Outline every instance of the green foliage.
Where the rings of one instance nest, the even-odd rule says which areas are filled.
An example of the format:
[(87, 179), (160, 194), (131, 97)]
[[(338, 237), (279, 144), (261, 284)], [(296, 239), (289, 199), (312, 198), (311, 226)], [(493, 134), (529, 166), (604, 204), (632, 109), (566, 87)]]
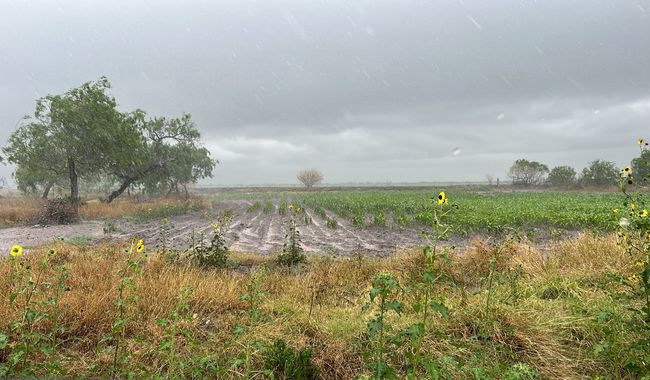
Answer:
[(525, 186), (534, 185), (541, 185), (544, 181), (544, 176), (550, 172), (547, 166), (541, 163), (524, 159), (518, 159), (511, 167), (508, 172), (508, 175), (512, 180), (513, 185), (521, 185)]
[(561, 188), (568, 188), (574, 185), (576, 180), (576, 171), (572, 167), (568, 166), (555, 166), (550, 172), (547, 178), (548, 184), (554, 187)]
[(264, 355), (265, 367), (274, 373), (274, 378), (283, 379), (309, 380), (318, 378), (318, 371), (313, 366), (311, 362), (312, 354), (311, 350), (307, 348), (296, 350), (288, 345), (284, 340), (278, 339), (268, 349)]
[(55, 357), (60, 342), (58, 337), (65, 332), (60, 323), (63, 313), (59, 305), (59, 300), (66, 287), (65, 283), (68, 278), (68, 269), (64, 266), (58, 266), (54, 283), (43, 281), (42, 274), (50, 265), (50, 259), (57, 253), (52, 249), (39, 264), (39, 268), (35, 271), (29, 262), (22, 258), (10, 258), (14, 266), (11, 276), (12, 291), (14, 283), (19, 288), (11, 292), (9, 296), (9, 306), (17, 306), (21, 308), (20, 319), (12, 321), (8, 321), (9, 333), (0, 332), (0, 352), (4, 352), (5, 358), (0, 361), (0, 377), (34, 377), (39, 371), (46, 371), (53, 375), (64, 375), (61, 364)]
[(387, 223), (385, 214), (381, 212), (376, 212), (373, 216), (373, 224), (379, 227), (386, 227), (386, 223)]
[[(533, 228), (576, 229), (588, 229), (602, 231), (612, 231), (614, 227), (611, 222), (611, 210), (618, 207), (620, 203), (620, 196), (614, 193), (544, 191), (546, 192), (478, 192), (463, 190), (453, 190), (448, 194), (464, 212), (453, 213), (447, 216), (447, 221), (454, 226), (454, 232), (458, 234), (467, 234), (475, 232), (502, 234), (515, 229)], [(290, 195), (306, 207), (314, 208), (319, 207), (349, 221), (358, 228), (363, 228), (366, 223), (366, 216), (380, 212), (402, 221), (397, 224), (430, 226), (434, 221), (430, 203), (431, 191), (411, 190), (376, 190), (368, 191), (295, 192)], [(215, 199), (279, 199), (287, 194), (270, 192), (232, 195), (220, 195)]]
[(228, 261), (229, 255), (229, 250), (226, 244), (225, 236), (231, 221), (230, 217), (223, 215), (221, 215), (213, 226), (213, 236), (209, 244), (205, 244), (204, 240), (202, 239), (190, 249), (190, 254), (197, 264), (205, 268), (225, 267)]
[[(628, 168), (620, 171), (620, 188), (625, 198), (623, 204), (625, 212), (614, 211), (615, 216), (620, 217), (618, 221), (618, 235), (617, 244), (625, 254), (629, 255), (636, 264), (632, 274), (626, 277), (622, 274), (612, 274), (610, 280), (626, 287), (627, 291), (618, 295), (619, 299), (627, 305), (634, 313), (627, 322), (630, 328), (642, 332), (642, 337), (624, 347), (629, 353), (625, 367), (639, 377), (650, 375), (650, 210), (643, 193), (631, 193), (628, 188), (638, 174)], [(641, 145), (642, 155), (648, 151), (645, 145)]]
[(523, 363), (516, 363), (506, 371), (503, 375), (503, 380), (531, 380), (536, 379), (540, 377), (538, 372), (531, 368), (527, 365)]
[(279, 215), (284, 216), (286, 213), (288, 209), (288, 205), (286, 200), (284, 198), (280, 203), (278, 207), (278, 211)]
[(262, 208), (262, 204), (258, 201), (254, 202), (254, 203), (247, 207), (246, 212), (250, 213), (255, 212), (261, 209)]
[(639, 157), (633, 159), (631, 163), (634, 175), (636, 179), (636, 183), (643, 186), (646, 186), (650, 184), (650, 151), (643, 146), (641, 153)]
[(216, 162), (210, 158), (209, 151), (199, 145), (200, 135), (188, 113), (177, 119), (149, 118), (143, 110), (126, 113), (117, 112), (117, 102), (108, 93), (111, 86), (107, 78), (102, 77), (95, 82), (88, 82), (61, 95), (50, 95), (37, 100), (33, 117), (27, 117), (25, 122), (10, 136), (8, 144), (2, 151), (9, 162), (16, 165), (15, 177), (21, 190), (27, 192), (42, 191), (45, 197), (52, 186), (70, 184), (70, 197), (75, 204), (79, 195), (79, 180), (100, 181), (106, 178), (118, 182), (119, 187), (105, 198), (109, 202), (133, 185), (145, 185), (152, 193), (166, 186), (170, 191), (210, 176)]
[(587, 186), (614, 186), (618, 181), (619, 177), (618, 170), (615, 163), (602, 160), (595, 160), (590, 163), (588, 167), (584, 168), (580, 179), (583, 184)]
[(66, 240), (69, 243), (73, 245), (80, 246), (84, 246), (89, 244), (92, 242), (93, 238), (89, 236), (85, 235), (77, 235), (79, 236), (74, 236)]
[(376, 310), (374, 317), (368, 321), (367, 325), (370, 337), (372, 339), (374, 348), (371, 354), (367, 355), (368, 360), (367, 364), (375, 379), (396, 378), (396, 372), (390, 365), (388, 356), (387, 338), (386, 334), (391, 330), (391, 326), (387, 323), (386, 318), (390, 313), (402, 314), (402, 305), (398, 300), (398, 294), (401, 290), (399, 283), (389, 274), (377, 274), (372, 282), (372, 287), (369, 293), (370, 300), (364, 307), (364, 311), (370, 309), (374, 306)]
[(263, 213), (268, 214), (274, 211), (275, 209), (274, 205), (269, 201), (264, 202)]
[(157, 321), (158, 325), (164, 329), (165, 335), (160, 344), (158, 350), (163, 353), (164, 361), (167, 365), (166, 373), (168, 378), (178, 377), (178, 371), (182, 371), (183, 364), (176, 354), (177, 346), (177, 335), (180, 333), (185, 336), (189, 336), (189, 332), (183, 331), (182, 324), (191, 321), (190, 312), (190, 307), (188, 300), (193, 291), (192, 287), (186, 287), (180, 294), (176, 305), (174, 309), (167, 318), (162, 318)]
[(299, 206), (291, 205), (289, 207), (291, 214), (289, 229), (285, 237), (285, 241), (282, 252), (276, 257), (277, 263), (283, 265), (290, 266), (306, 262), (306, 256), (301, 245), (300, 234), (297, 228), (296, 221), (296, 217), (303, 211)]
[(141, 273), (141, 267), (144, 255), (144, 245), (142, 241), (136, 242), (134, 240), (129, 248), (124, 250), (125, 257), (123, 265), (118, 271), (119, 281), (117, 298), (115, 302), (116, 313), (111, 328), (111, 334), (106, 336), (102, 339), (101, 344), (111, 344), (113, 348), (112, 363), (110, 376), (115, 377), (124, 377), (123, 366), (125, 362), (128, 362), (129, 352), (124, 346), (128, 324), (133, 317), (130, 313), (130, 306), (138, 302), (139, 298), (136, 287), (135, 278)]

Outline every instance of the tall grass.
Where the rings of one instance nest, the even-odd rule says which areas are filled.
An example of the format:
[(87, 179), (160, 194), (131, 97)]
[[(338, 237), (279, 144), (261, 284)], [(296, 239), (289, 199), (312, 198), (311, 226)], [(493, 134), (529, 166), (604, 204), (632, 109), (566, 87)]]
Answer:
[[(149, 376), (242, 378), (241, 357), (246, 357), (246, 375), (260, 377), (268, 373), (269, 349), (281, 338), (290, 347), (310, 349), (312, 363), (322, 378), (351, 378), (369, 374), (363, 354), (373, 348), (365, 323), (373, 316), (362, 311), (373, 279), (379, 273), (390, 272), (405, 289), (421, 280), (427, 259), (417, 250), (387, 258), (371, 260), (313, 258), (301, 269), (275, 265), (271, 259), (233, 253), (234, 267), (208, 270), (188, 264), (171, 264), (155, 253), (144, 259), (140, 272), (133, 279), (138, 298), (129, 307), (130, 320), (125, 329), (123, 346), (130, 359), (123, 362), (123, 370), (136, 377)], [(438, 286), (449, 310), (448, 318), (430, 315), (430, 327), (419, 346), (439, 375), (457, 379), (502, 377), (505, 372), (530, 378), (537, 374), (543, 378), (572, 378), (593, 377), (626, 378), (626, 342), (639, 338), (636, 331), (618, 322), (626, 319), (629, 312), (614, 294), (625, 291), (606, 279), (611, 271), (625, 273), (633, 270), (634, 263), (616, 250), (614, 238), (583, 235), (576, 239), (558, 242), (543, 248), (517, 243), (500, 253), (496, 262), (492, 245), (480, 242), (452, 256), (451, 262), (439, 261), (437, 269), (452, 278), (457, 286)], [(91, 377), (110, 373), (112, 354), (110, 347), (102, 348), (102, 339), (111, 333), (116, 314), (115, 300), (119, 298), (119, 271), (124, 262), (124, 245), (107, 245), (91, 248), (57, 243), (51, 267), (40, 269), (43, 281), (56, 276), (56, 268), (65, 265), (68, 275), (57, 303), (64, 312), (58, 319), (58, 346), (53, 358), (68, 376)], [(10, 331), (10, 324), (21, 317), (21, 305), (6, 302), (16, 284), (11, 283), (14, 267), (9, 260), (0, 260), (0, 334)], [(386, 315), (384, 321), (396, 331), (416, 323), (421, 316), (407, 306), (413, 301), (405, 297), (403, 313)], [(237, 329), (253, 310), (246, 298), (259, 267), (267, 267), (259, 287), (260, 297), (255, 305), (256, 323)], [(389, 358), (398, 376), (406, 374), (410, 345), (395, 346)], [(485, 309), (486, 279), (492, 273), (521, 272), (513, 281), (493, 281), (489, 317)], [(182, 309), (185, 314), (174, 318), (174, 376), (168, 373), (170, 329), (159, 321), (170, 320), (170, 311)], [(46, 247), (20, 259), (35, 265), (47, 251)], [(7, 358), (11, 345), (0, 346), (0, 364)], [(50, 327), (48, 323), (37, 323), (33, 328), (46, 332)], [(318, 284), (318, 298), (314, 300), (314, 284)], [(606, 344), (607, 349), (594, 349)]]

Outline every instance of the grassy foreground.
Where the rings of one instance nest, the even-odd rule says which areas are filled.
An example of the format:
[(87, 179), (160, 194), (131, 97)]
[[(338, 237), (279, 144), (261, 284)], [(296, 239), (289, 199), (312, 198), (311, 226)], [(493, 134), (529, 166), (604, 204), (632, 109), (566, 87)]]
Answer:
[[(410, 286), (419, 280), (424, 269), (422, 252), (405, 252), (394, 257), (377, 260), (360, 257), (348, 259), (311, 258), (305, 266), (289, 268), (276, 266), (271, 259), (234, 254), (228, 269), (205, 270), (189, 264), (170, 263), (151, 251), (129, 261), (122, 245), (82, 247), (58, 243), (17, 259), (0, 261), (0, 370), (18, 375), (89, 377), (100, 376), (180, 378), (305, 378), (352, 378), (371, 374), (367, 367), (378, 344), (369, 334), (367, 322), (375, 316), (376, 306), (364, 311), (373, 278), (380, 273), (391, 273), (404, 289), (394, 294), (404, 307), (400, 315), (391, 312), (385, 315), (386, 337), (394, 337), (418, 319)], [(618, 296), (627, 290), (608, 279), (608, 272), (631, 273), (635, 262), (617, 249), (614, 238), (583, 235), (577, 239), (559, 242), (543, 249), (520, 243), (494, 246), (479, 242), (465, 252), (455, 252), (451, 261), (437, 264), (454, 281), (438, 287), (435, 294), (443, 297), (450, 313), (433, 315), (418, 349), (430, 360), (430, 368), (415, 369), (421, 375), (462, 379), (473, 378), (632, 378), (625, 365), (640, 359), (638, 353), (628, 351), (629, 343), (640, 339), (639, 332), (626, 324), (630, 312)], [(409, 353), (416, 349), (407, 339), (400, 343), (387, 338), (384, 347), (386, 361), (396, 370), (399, 378), (406, 376)]]

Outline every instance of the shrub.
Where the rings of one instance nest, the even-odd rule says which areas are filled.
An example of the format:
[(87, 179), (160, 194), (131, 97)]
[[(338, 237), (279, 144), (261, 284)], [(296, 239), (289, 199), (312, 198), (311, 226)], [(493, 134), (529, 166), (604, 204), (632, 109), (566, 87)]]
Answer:
[(291, 347), (282, 339), (277, 339), (265, 354), (265, 365), (273, 374), (279, 378), (303, 380), (318, 379), (318, 371), (313, 366), (311, 362), (312, 354), (311, 350), (307, 348), (303, 348), (298, 351)]
[(79, 221), (79, 216), (76, 208), (68, 199), (57, 199), (46, 200), (37, 216), (37, 223), (45, 225), (58, 224), (56, 225), (74, 223)]
[(200, 266), (208, 268), (215, 267), (224, 267), (227, 263), (229, 256), (229, 249), (226, 243), (225, 237), (231, 218), (225, 215), (218, 218), (218, 222), (213, 225), (214, 233), (209, 245), (206, 245), (202, 238), (196, 245), (191, 248), (191, 254), (196, 261)]
[(280, 264), (289, 266), (305, 262), (306, 258), (301, 245), (300, 235), (296, 225), (296, 217), (302, 210), (300, 207), (292, 205), (288, 207), (291, 211), (291, 217), (289, 230), (285, 238), (285, 243), (282, 252), (277, 256), (276, 261)]

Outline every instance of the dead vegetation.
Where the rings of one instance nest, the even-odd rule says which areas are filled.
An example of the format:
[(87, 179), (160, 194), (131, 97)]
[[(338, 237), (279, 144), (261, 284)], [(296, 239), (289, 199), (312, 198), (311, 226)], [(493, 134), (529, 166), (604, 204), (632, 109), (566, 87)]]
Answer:
[[(176, 308), (182, 289), (193, 289), (187, 300), (188, 308), (179, 324), (175, 356), (184, 363), (180, 377), (240, 378), (264, 374), (265, 347), (282, 338), (293, 347), (309, 347), (313, 353), (312, 361), (322, 378), (350, 378), (367, 373), (363, 356), (368, 347), (366, 324), (370, 314), (362, 312), (372, 278), (378, 273), (391, 272), (405, 288), (423, 273), (421, 252), (411, 251), (386, 259), (351, 258), (347, 259), (311, 258), (306, 266), (291, 268), (278, 267), (269, 259), (239, 254), (232, 257), (229, 268), (209, 270), (187, 265), (171, 264), (155, 253), (144, 259), (141, 273), (133, 279), (138, 299), (130, 305), (126, 341), (129, 360), (127, 370), (138, 377), (165, 373), (167, 366), (165, 353), (157, 348), (165, 341), (167, 332), (158, 322)], [(615, 299), (613, 285), (603, 280), (610, 271), (627, 272), (634, 264), (616, 249), (614, 238), (583, 235), (575, 240), (562, 241), (543, 250), (515, 242), (498, 246), (478, 242), (464, 252), (457, 252), (450, 263), (441, 263), (439, 270), (449, 272), (455, 283), (441, 288), (450, 310), (449, 319), (436, 317), (423, 345), (426, 354), (436, 359), (441, 373), (458, 379), (476, 376), (497, 377), (520, 363), (544, 378), (584, 378), (602, 375), (613, 378), (627, 378), (624, 349), (613, 349), (600, 354), (594, 354), (594, 347), (607, 340), (611, 347), (623, 347), (626, 341), (635, 339), (634, 332), (612, 323), (597, 323), (598, 313), (607, 313), (613, 321), (624, 319), (628, 311)], [(70, 274), (59, 303), (63, 312), (56, 359), (68, 375), (86, 377), (107, 375), (111, 364), (111, 347), (101, 340), (111, 333), (120, 278), (118, 272), (124, 261), (124, 244), (108, 245), (93, 248), (59, 243), (53, 247), (57, 253), (46, 268), (35, 269), (50, 247), (45, 247), (20, 259), (31, 264), (40, 279), (50, 278), (58, 266), (65, 265)], [(14, 261), (2, 260), (0, 264), (0, 298), (4, 304), (17, 285), (11, 282), (11, 273), (16, 269)], [(491, 268), (503, 276), (494, 289), (494, 307), (488, 317), (484, 308), (486, 293), (485, 282)], [(0, 332), (9, 331), (9, 323), (20, 318), (21, 304), (0, 308)], [(417, 317), (406, 308), (401, 316), (390, 316), (390, 323), (396, 332)], [(407, 347), (396, 348), (392, 357), (399, 370), (406, 364)], [(259, 310), (259, 317), (252, 323), (251, 308)], [(8, 352), (0, 349), (0, 362)], [(403, 302), (409, 304), (409, 296), (405, 292)], [(37, 327), (47, 331), (47, 322)], [(236, 332), (243, 323), (245, 330)]]
[[(189, 203), (200, 203), (208, 206), (208, 201), (202, 198), (167, 197), (142, 200), (137, 198), (123, 197), (109, 204), (97, 199), (93, 199), (82, 202), (79, 209), (79, 213), (82, 219), (97, 219), (116, 218), (135, 215), (162, 208), (170, 208)], [(66, 202), (60, 199), (43, 200), (25, 197), (8, 197), (0, 199), (0, 226), (12, 226), (24, 224), (60, 224), (59, 216), (64, 212), (62, 205)]]

